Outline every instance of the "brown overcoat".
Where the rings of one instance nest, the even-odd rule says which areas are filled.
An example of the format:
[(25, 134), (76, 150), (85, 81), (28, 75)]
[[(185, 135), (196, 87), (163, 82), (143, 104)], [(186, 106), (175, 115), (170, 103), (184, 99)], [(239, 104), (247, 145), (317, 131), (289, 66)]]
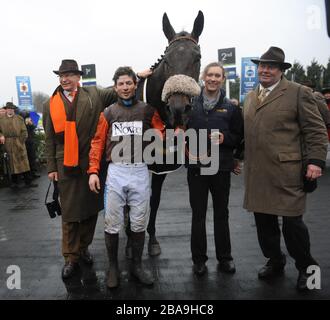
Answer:
[(328, 128), (330, 128), (330, 111), (328, 108), (326, 101), (324, 97), (321, 93), (317, 92), (314, 92), (314, 96), (316, 100), (317, 106), (322, 118), (323, 118), (325, 125)]
[[(81, 87), (78, 95), (74, 98), (77, 99), (77, 113), (76, 118), (77, 132), (79, 143), (79, 165), (81, 169), (81, 174), (77, 176), (73, 176), (65, 175), (63, 171), (64, 151), (64, 144), (56, 137), (49, 110), (49, 99), (45, 104), (43, 110), (43, 116), (45, 127), (47, 168), (48, 172), (58, 172), (59, 180), (58, 184), (59, 188), (62, 211), (62, 219), (66, 222), (75, 222), (82, 221), (92, 216), (97, 214), (102, 207), (103, 199), (103, 194), (97, 195), (89, 190), (87, 170), (88, 169), (89, 157), (90, 143), (95, 133), (100, 113), (108, 106), (116, 100), (114, 89), (100, 89), (93, 86), (91, 87)], [(65, 109), (68, 110), (69, 106), (67, 100), (63, 98)]]
[(30, 171), (30, 169), (25, 142), (28, 136), (27, 128), (22, 117), (18, 115), (11, 117), (5, 115), (0, 118), (0, 136), (5, 136), (5, 148), (9, 155), (11, 173), (14, 174), (24, 173), (25, 172)]
[[(297, 216), (303, 214), (305, 210), (306, 195), (303, 189), (303, 164), (312, 159), (321, 162), (326, 159), (328, 141), (325, 126), (317, 107), (315, 99), (310, 89), (287, 80), (283, 78), (277, 86), (260, 105), (257, 98), (259, 87), (247, 95), (244, 104), (245, 152), (245, 161), (244, 165), (245, 177), (245, 189), (244, 208), (249, 211), (284, 216)], [(303, 156), (302, 144), (307, 151)]]

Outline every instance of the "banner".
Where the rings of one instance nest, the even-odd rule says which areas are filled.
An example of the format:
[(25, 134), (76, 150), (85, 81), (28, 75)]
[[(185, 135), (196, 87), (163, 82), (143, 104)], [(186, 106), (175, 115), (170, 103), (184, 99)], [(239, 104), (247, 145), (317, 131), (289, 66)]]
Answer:
[(224, 70), (225, 68), (226, 78), (229, 80), (235, 80), (237, 76), (236, 73), (236, 67), (225, 67)]
[(257, 59), (259, 58), (251, 57), (244, 57), (243, 59), (242, 57), (241, 70), (241, 76), (240, 95), (240, 99), (241, 103), (243, 103), (246, 95), (251, 91), (255, 89), (255, 88), (259, 83), (257, 71), (257, 65), (252, 62), (251, 59)]
[(30, 81), (30, 77), (28, 76), (16, 76), (16, 82), (18, 97), (18, 105), (21, 110), (26, 110), (30, 111), (34, 110), (34, 108), (32, 98), (32, 93)]
[(218, 61), (221, 62), (223, 66), (234, 65), (236, 64), (236, 59), (235, 48), (233, 47), (234, 48), (218, 49)]
[(82, 76), (82, 85), (85, 86), (96, 86), (96, 69), (95, 64), (90, 64), (86, 65), (82, 65), (82, 70), (84, 73)]

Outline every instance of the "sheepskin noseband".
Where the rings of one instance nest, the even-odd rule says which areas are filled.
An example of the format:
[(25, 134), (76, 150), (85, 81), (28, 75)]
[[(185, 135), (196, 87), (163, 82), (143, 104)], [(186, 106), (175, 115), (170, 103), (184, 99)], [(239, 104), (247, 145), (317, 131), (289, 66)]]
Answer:
[(162, 92), (162, 101), (166, 103), (168, 102), (168, 98), (173, 94), (177, 93), (182, 94), (184, 94), (190, 97), (197, 96), (200, 94), (201, 90), (198, 84), (193, 78), (186, 75), (178, 74), (180, 75), (175, 75), (170, 77), (165, 83)]

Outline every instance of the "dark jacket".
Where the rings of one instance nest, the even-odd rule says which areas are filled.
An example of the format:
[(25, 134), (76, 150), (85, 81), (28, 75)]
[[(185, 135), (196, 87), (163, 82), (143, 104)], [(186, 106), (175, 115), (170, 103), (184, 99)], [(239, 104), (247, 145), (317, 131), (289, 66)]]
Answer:
[[(203, 107), (203, 89), (200, 96), (193, 99), (193, 106), (188, 124), (188, 129), (207, 129), (208, 135), (211, 133), (211, 129), (217, 129), (224, 134), (224, 140), (223, 144), (219, 145), (219, 171), (231, 171), (234, 166), (234, 158), (233, 154), (235, 149), (239, 146), (243, 138), (243, 121), (241, 109), (230, 102), (228, 98), (225, 97), (225, 91), (221, 89), (221, 94), (217, 104), (213, 109), (207, 112)], [(186, 162), (187, 167), (200, 167), (202, 163), (190, 164)], [(211, 144), (209, 136), (207, 142), (208, 146)]]

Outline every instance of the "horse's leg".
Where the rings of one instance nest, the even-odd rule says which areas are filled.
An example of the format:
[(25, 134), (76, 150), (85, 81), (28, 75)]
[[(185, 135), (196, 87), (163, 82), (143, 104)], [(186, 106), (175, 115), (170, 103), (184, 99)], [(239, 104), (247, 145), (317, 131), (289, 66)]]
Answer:
[(153, 173), (152, 176), (151, 188), (150, 207), (150, 215), (147, 230), (149, 234), (148, 252), (150, 256), (156, 256), (161, 253), (161, 249), (159, 244), (155, 236), (156, 230), (155, 226), (156, 222), (156, 217), (160, 202), (161, 192), (163, 183), (166, 177), (166, 174), (157, 175)]

